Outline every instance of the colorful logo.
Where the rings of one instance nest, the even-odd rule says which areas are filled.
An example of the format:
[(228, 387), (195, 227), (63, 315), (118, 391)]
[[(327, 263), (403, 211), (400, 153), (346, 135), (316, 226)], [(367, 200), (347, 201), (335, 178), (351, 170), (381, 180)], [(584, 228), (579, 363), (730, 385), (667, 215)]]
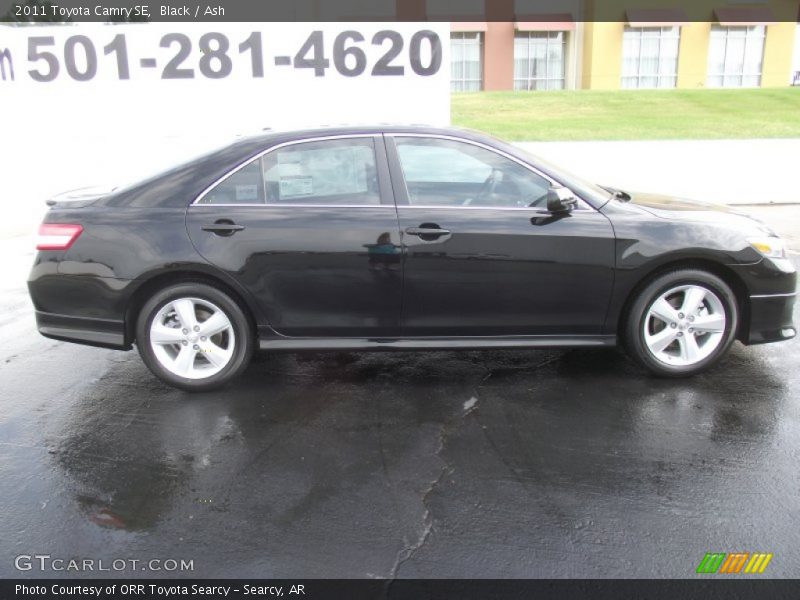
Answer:
[(741, 573), (750, 574), (763, 573), (773, 557), (773, 553), (706, 553), (703, 559), (697, 568), (695, 573), (702, 574), (737, 574)]

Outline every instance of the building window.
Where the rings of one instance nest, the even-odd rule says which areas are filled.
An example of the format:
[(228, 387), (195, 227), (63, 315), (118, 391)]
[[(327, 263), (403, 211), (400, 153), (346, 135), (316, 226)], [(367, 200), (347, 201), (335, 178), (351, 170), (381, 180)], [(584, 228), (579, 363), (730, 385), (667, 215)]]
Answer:
[(543, 90), (564, 89), (565, 79), (565, 62), (566, 32), (517, 32), (515, 36), (514, 53), (514, 90)]
[(623, 43), (622, 88), (676, 88), (680, 27), (625, 27)]
[(764, 26), (744, 26), (726, 27), (714, 25), (711, 30), (707, 87), (758, 87), (761, 82), (762, 66), (766, 31)]
[(478, 32), (452, 32), (451, 37), (451, 91), (455, 92), (462, 91), (480, 91), (482, 87), (482, 61), (481, 56), (482, 34)]

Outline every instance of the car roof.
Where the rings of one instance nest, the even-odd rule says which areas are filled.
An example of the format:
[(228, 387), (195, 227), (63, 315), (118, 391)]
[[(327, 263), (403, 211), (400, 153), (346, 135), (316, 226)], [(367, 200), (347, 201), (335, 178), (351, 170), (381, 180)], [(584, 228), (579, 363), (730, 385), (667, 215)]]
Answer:
[(369, 125), (342, 125), (302, 129), (268, 130), (252, 135), (239, 137), (227, 145), (184, 163), (173, 166), (165, 171), (118, 190), (97, 201), (97, 205), (143, 207), (185, 207), (190, 199), (194, 199), (206, 188), (238, 167), (278, 145), (288, 142), (320, 138), (353, 135), (416, 134), (453, 137), (478, 143), (493, 148), (528, 164), (534, 164), (539, 171), (554, 177), (551, 166), (532, 162), (530, 156), (508, 143), (477, 131), (455, 127), (440, 127), (424, 125), (378, 124)]
[(436, 126), (417, 124), (410, 124), (406, 125), (398, 124), (376, 123), (377, 124), (336, 125), (293, 129), (267, 128), (263, 132), (249, 136), (249, 140), (258, 139), (264, 142), (274, 142), (280, 140), (286, 140), (345, 135), (372, 134), (413, 133), (439, 135), (450, 135), (463, 138), (495, 142), (500, 141), (477, 131), (465, 128), (449, 126)]
[(248, 135), (241, 135), (222, 147), (168, 169), (113, 193), (103, 199), (102, 203), (111, 206), (185, 206), (185, 198), (194, 197), (209, 185), (237, 166), (271, 147), (285, 142), (315, 138), (347, 135), (407, 133), (453, 136), (502, 147), (504, 142), (470, 130), (453, 127), (436, 127), (421, 125), (374, 124), (370, 125), (342, 125), (301, 129), (268, 130)]

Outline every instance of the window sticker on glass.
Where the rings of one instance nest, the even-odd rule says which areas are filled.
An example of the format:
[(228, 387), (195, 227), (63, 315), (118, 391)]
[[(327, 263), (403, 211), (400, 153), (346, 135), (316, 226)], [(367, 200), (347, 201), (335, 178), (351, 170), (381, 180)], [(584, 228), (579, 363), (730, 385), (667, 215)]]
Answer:
[(379, 204), (380, 198), (377, 188), (377, 172), (372, 140), (354, 140), (345, 139), (308, 142), (281, 149), (264, 157), (263, 170), (267, 202), (297, 202), (330, 204), (334, 203)]
[(281, 177), (279, 181), (279, 190), (281, 199), (303, 196), (308, 196), (313, 194), (313, 178), (310, 176), (291, 176), (287, 177)]
[(253, 202), (258, 200), (258, 185), (235, 185), (235, 197), (237, 202)]

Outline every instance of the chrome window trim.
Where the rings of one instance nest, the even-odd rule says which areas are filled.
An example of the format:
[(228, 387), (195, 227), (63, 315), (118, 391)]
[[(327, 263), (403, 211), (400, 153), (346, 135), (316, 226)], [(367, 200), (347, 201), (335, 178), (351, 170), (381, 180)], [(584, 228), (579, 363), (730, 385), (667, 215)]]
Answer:
[[(384, 135), (379, 132), (372, 133), (342, 134), (292, 140), (275, 145), (249, 158), (235, 167), (206, 187), (189, 206), (293, 206), (288, 204), (248, 203), (207, 204), (203, 205), (198, 204), (210, 191), (242, 169), (248, 166), (253, 162), (274, 151), (284, 147), (306, 143), (343, 139), (351, 139), (366, 138), (374, 141), (374, 137)], [(343, 205), (322, 204), (318, 206), (333, 207), (339, 207), (348, 206), (359, 207), (394, 206), (387, 204)], [(301, 206), (311, 206), (306, 204), (297, 204)], [(375, 159), (377, 163), (378, 158), (376, 153)]]
[[(503, 207), (499, 206), (495, 207), (489, 206), (461, 206), (429, 205), (397, 205), (398, 210), (405, 209), (416, 209), (435, 210), (439, 209), (446, 210), (461, 210), (468, 209), (494, 211), (525, 211), (550, 215), (554, 214), (549, 211), (545, 208), (539, 207)], [(584, 212), (589, 212), (582, 209), (573, 209), (573, 211)]]
[[(470, 144), (502, 156), (554, 184), (570, 189), (579, 202), (572, 212), (597, 212), (594, 207), (567, 186), (522, 160), (501, 150), (480, 142), (461, 137), (443, 134), (406, 132), (369, 132), (365, 133), (341, 134), (291, 140), (277, 144), (247, 159), (220, 177), (209, 185), (190, 203), (188, 207), (259, 207), (270, 208), (277, 207), (336, 208), (397, 208), (410, 207), (430, 209), (439, 209), (506, 210), (517, 211), (524, 210), (536, 212), (539, 207), (497, 207), (401, 205), (394, 202), (390, 204), (323, 204), (283, 203), (279, 204), (253, 203), (198, 204), (210, 191), (233, 175), (253, 162), (274, 151), (289, 146), (306, 143), (344, 139), (357, 139), (361, 138), (373, 140), (377, 136), (389, 137), (393, 139), (397, 137), (434, 138)], [(538, 209), (542, 214), (551, 214), (545, 209)]]
[[(514, 162), (533, 173), (556, 185), (570, 189), (580, 203), (572, 211), (585, 212), (593, 212), (597, 211), (592, 206), (569, 187), (526, 162), (504, 151), (474, 140), (443, 134), (409, 133), (388, 133), (384, 135), (393, 139), (398, 137), (433, 138), (465, 143), (482, 148), (499, 155)], [(505, 210), (531, 210), (539, 207), (490, 207), (468, 206), (443, 206), (403, 205), (397, 204), (398, 209), (403, 207), (426, 208), (476, 209)], [(407, 186), (404, 176), (403, 183)], [(544, 210), (548, 215), (550, 211)], [(406, 189), (407, 197), (409, 191)]]
[[(294, 207), (315, 208), (355, 208), (390, 209), (394, 210), (396, 206), (389, 204), (320, 204), (288, 203), (273, 204), (259, 203), (226, 203), (224, 204), (198, 204), (196, 208), (213, 207), (241, 207), (290, 208)], [(189, 206), (195, 206), (194, 204)]]
[[(362, 209), (366, 208), (377, 209), (402, 209), (417, 208), (422, 209), (461, 210), (465, 209), (480, 210), (509, 211), (525, 211), (534, 212), (540, 214), (553, 214), (545, 208), (537, 207), (524, 207), (458, 206), (436, 205), (397, 205), (397, 206), (386, 204), (375, 205), (355, 204), (304, 204), (300, 203), (290, 204), (289, 203), (273, 204), (225, 203), (227, 204), (203, 204), (197, 205), (197, 208), (213, 207), (253, 207), (276, 208), (356, 208)], [(573, 211), (584, 212), (591, 212), (584, 209), (573, 209)]]

